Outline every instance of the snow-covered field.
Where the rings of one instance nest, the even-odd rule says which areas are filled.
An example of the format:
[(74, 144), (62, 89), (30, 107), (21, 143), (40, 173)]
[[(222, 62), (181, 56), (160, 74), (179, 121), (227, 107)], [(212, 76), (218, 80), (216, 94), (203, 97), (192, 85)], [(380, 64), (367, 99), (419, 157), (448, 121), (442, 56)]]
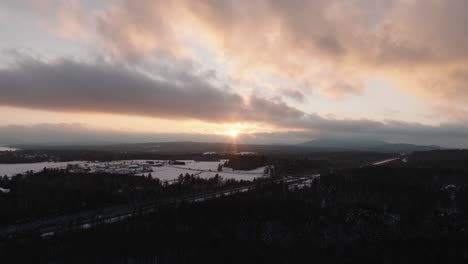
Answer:
[(178, 167), (195, 170), (217, 170), (219, 164), (223, 164), (221, 162), (213, 161), (197, 161), (189, 160), (185, 160), (183, 161), (187, 164), (183, 165), (176, 165), (176, 167)]
[[(161, 180), (173, 180), (177, 179), (180, 174), (193, 174), (198, 176), (201, 178), (212, 178), (217, 174), (224, 179), (249, 180), (256, 178), (264, 176), (264, 171), (265, 167), (261, 167), (254, 170), (246, 171), (233, 171), (229, 169), (225, 168), (223, 172), (217, 172), (218, 165), (224, 162), (210, 161), (189, 161), (185, 160), (186, 165), (167, 165), (160, 167), (153, 167), (153, 172), (151, 172), (152, 177), (157, 178)], [(149, 173), (145, 173), (142, 175), (146, 175)]]
[[(256, 178), (264, 176), (263, 173), (259, 173), (255, 171), (245, 171), (241, 173), (235, 173), (223, 172), (211, 171), (213, 172), (206, 171), (204, 172), (186, 169), (182, 169), (178, 168), (164, 166), (162, 167), (154, 167), (153, 172), (150, 173), (153, 178), (158, 178), (164, 181), (168, 181), (177, 179), (180, 174), (186, 175), (186, 173), (195, 175), (201, 178), (212, 178), (217, 174), (223, 178), (223, 179), (227, 179), (246, 180), (250, 181)], [(139, 175), (148, 175), (148, 173), (144, 173), (142, 174), (136, 174)]]
[[(29, 171), (37, 172), (42, 170), (44, 167), (51, 168), (66, 168), (68, 164), (77, 164), (84, 168), (89, 168), (93, 171), (98, 171), (104, 168), (131, 168), (132, 165), (136, 165), (148, 167), (153, 171), (141, 173), (134, 171), (135, 175), (148, 175), (150, 172), (153, 178), (158, 178), (163, 181), (168, 181), (177, 179), (180, 174), (193, 174), (203, 178), (210, 178), (218, 174), (224, 179), (249, 180), (253, 180), (254, 178), (263, 177), (265, 167), (261, 167), (250, 171), (234, 171), (228, 168), (223, 168), (223, 172), (217, 172), (218, 166), (220, 163), (224, 163), (224, 161), (201, 161), (185, 160), (186, 165), (169, 165), (167, 161), (155, 160), (149, 160), (155, 163), (153, 164), (148, 164), (146, 160), (127, 160), (123, 161), (101, 162), (72, 161), (74, 162), (51, 162), (33, 163), (11, 164), (0, 164), (0, 176), (6, 175), (10, 177), (22, 173)], [(154, 166), (159, 163), (164, 165), (162, 166)]]
[(0, 152), (3, 151), (15, 151), (19, 149), (13, 148), (0, 146)]
[(10, 164), (0, 164), (0, 176), (2, 176), (6, 175), (10, 177), (15, 175), (29, 171), (37, 172), (42, 170), (44, 167), (51, 168), (66, 168), (67, 164), (75, 164), (86, 163), (82, 161), (72, 161), (70, 162), (50, 162), (32, 163)]

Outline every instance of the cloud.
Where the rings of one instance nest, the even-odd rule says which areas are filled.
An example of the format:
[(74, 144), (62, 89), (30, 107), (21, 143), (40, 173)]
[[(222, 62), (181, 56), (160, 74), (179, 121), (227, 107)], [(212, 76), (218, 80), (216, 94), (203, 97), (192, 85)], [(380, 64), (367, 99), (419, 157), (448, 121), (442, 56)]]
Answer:
[[(454, 119), (465, 120), (468, 91), (468, 20), (468, 2), (463, 0), (362, 0), (270, 1), (266, 0), (238, 1), (195, 1), (187, 0), (159, 1), (141, 0), (137, 1), (123, 0), (96, 12), (86, 12), (78, 2), (70, 6), (79, 11), (72, 18), (63, 13), (62, 27), (57, 28), (64, 38), (76, 35), (88, 36), (91, 29), (103, 58), (85, 62), (67, 58), (54, 61), (24, 57), (0, 69), (0, 105), (66, 112), (100, 112), (184, 120), (195, 119), (210, 122), (258, 122), (307, 133), (379, 135), (383, 137), (407, 141), (412, 140), (459, 142), (466, 145), (467, 127), (460, 124), (445, 124), (431, 126), (393, 121), (379, 121), (363, 119), (331, 119), (312, 113), (306, 113), (277, 99), (236, 93), (213, 75), (199, 70), (199, 65), (171, 61), (167, 63), (154, 62), (149, 60), (166, 60), (162, 54), (170, 54), (179, 60), (200, 46), (227, 70), (234, 76), (271, 74), (262, 80), (288, 79), (298, 86), (298, 90), (280, 90), (281, 95), (301, 101), (312, 90), (338, 99), (353, 95), (363, 95), (366, 91), (362, 85), (366, 79), (384, 79), (437, 105), (438, 113)], [(37, 6), (42, 14), (49, 14), (55, 0), (7, 1), (5, 6), (16, 11), (33, 12)], [(81, 28), (83, 19), (90, 23)]]
[(360, 83), (355, 83), (332, 80), (333, 81), (323, 81), (323, 83), (321, 86), (320, 90), (322, 93), (327, 95), (333, 98), (340, 99), (346, 96), (351, 95), (359, 95), (364, 94), (364, 89), (362, 84)]
[(103, 45), (104, 49), (108, 48), (114, 56), (116, 56), (133, 61), (138, 61), (147, 54), (156, 50), (167, 51), (180, 55), (186, 52), (178, 37), (174, 27), (176, 18), (172, 21), (167, 19), (171, 14), (172, 6), (170, 2), (139, 1), (135, 2), (131, 1), (124, 1), (122, 5), (115, 6), (98, 14), (96, 18), (96, 28), (99, 34), (101, 44)]
[(65, 38), (82, 38), (90, 32), (87, 32), (91, 25), (87, 25), (91, 16), (82, 5), (80, 0), (4, 0), (1, 4), (2, 8), (11, 11), (14, 15), (34, 24), (38, 24), (41, 28)]
[(114, 130), (95, 129), (84, 124), (74, 123), (70, 124), (66, 123), (57, 124), (44, 123), (29, 126), (23, 125), (18, 125), (0, 126), (0, 144), (66, 144), (71, 145), (94, 144), (131, 143), (154, 142), (179, 141), (185, 141), (190, 140), (202, 142), (211, 142), (215, 141), (222, 142), (226, 141), (226, 136), (201, 134), (167, 133), (147, 133), (125, 132)]
[(123, 5), (111, 10), (99, 19), (98, 31), (104, 41), (123, 54), (141, 55), (159, 49), (176, 52), (185, 49), (186, 38), (194, 38), (234, 67), (234, 70), (247, 74), (260, 70), (302, 82), (308, 87), (315, 87), (318, 91), (336, 98), (364, 93), (360, 83), (367, 78), (376, 77), (393, 82), (407, 90), (432, 101), (452, 101), (458, 104), (464, 104), (468, 97), (466, 78), (468, 60), (467, 1), (463, 0), (377, 0), (357, 0), (273, 1), (265, 0), (243, 1), (197, 1), (183, 0), (158, 2), (142, 0), (138, 1), (124, 1)]
[(137, 70), (128, 68), (124, 65), (118, 65), (101, 62), (79, 62), (69, 59), (62, 59), (51, 62), (46, 62), (28, 57), (22, 57), (12, 66), (0, 70), (0, 105), (56, 111), (73, 112), (95, 112), (143, 116), (184, 120), (193, 119), (214, 122), (254, 121), (261, 122), (272, 122), (276, 119), (296, 119), (304, 113), (281, 102), (274, 102), (252, 95), (248, 101), (241, 96), (228, 90), (216, 87), (202, 76), (194, 75), (188, 72), (180, 72), (170, 67), (162, 67), (150, 76)]
[(396, 86), (436, 103), (465, 104), (468, 99), (467, 82), (468, 66), (468, 18), (466, 14), (468, 2), (464, 0), (350, 0), (279, 1), (267, 0), (237, 1), (194, 1), (188, 0), (160, 1), (142, 0), (136, 1), (124, 0), (104, 5), (96, 10), (91, 10), (91, 6), (77, 0), (58, 1), (54, 0), (14, 1), (7, 0), (1, 5), (14, 12), (33, 14), (49, 26), (54, 21), (60, 26), (48, 29), (65, 38), (93, 38), (100, 52), (134, 62), (143, 60), (155, 52), (169, 52), (178, 56), (190, 56), (194, 48), (190, 43), (196, 43), (214, 54), (229, 66), (233, 75), (254, 75), (262, 71), (300, 83), (304, 94), (314, 90), (334, 98), (342, 98), (365, 93), (361, 83), (370, 78), (377, 78), (393, 82)]
[(198, 120), (214, 123), (248, 122), (273, 125), (283, 130), (300, 131), (309, 135), (364, 136), (409, 142), (421, 140), (443, 142), (442, 138), (451, 143), (456, 141), (466, 145), (468, 134), (468, 127), (460, 124), (443, 124), (439, 126), (430, 126), (389, 120), (384, 122), (365, 119), (340, 119), (326, 118), (313, 113), (307, 113), (286, 104), (280, 99), (270, 99), (257, 96), (241, 96), (226, 88), (217, 87), (212, 80), (214, 74), (194, 73), (191, 65), (186, 65), (183, 72), (177, 71), (180, 66), (179, 62), (170, 62), (152, 65), (153, 72), (149, 73), (123, 65), (111, 64), (102, 61), (82, 62), (64, 58), (53, 61), (44, 61), (32, 58), (20, 53), (12, 53), (16, 60), (0, 70), (0, 105), (63, 112), (105, 113), (140, 116), (178, 120)]
[[(84, 124), (74, 123), (61, 123), (57, 124), (47, 123), (32, 125), (18, 125), (0, 126), (0, 144), (64, 144), (73, 145), (92, 144), (133, 143), (156, 142), (186, 141), (207, 142), (233, 142), (229, 136), (213, 134), (179, 133), (142, 133), (103, 129), (95, 129)], [(301, 143), (311, 139), (311, 133), (301, 132), (289, 131), (287, 132), (244, 134), (239, 136), (238, 143), (266, 144), (279, 143)]]
[(464, 107), (458, 107), (448, 104), (437, 104), (439, 105), (434, 105), (433, 110), (432, 108), (433, 116), (438, 116), (442, 115), (448, 117), (448, 119), (455, 121), (464, 122), (468, 122), (468, 108)]
[(70, 39), (89, 39), (92, 32), (89, 31), (91, 20), (90, 16), (85, 8), (81, 4), (80, 0), (70, 0), (58, 5), (56, 13), (58, 17), (53, 21), (45, 25), (51, 32), (63, 38)]
[(305, 95), (298, 89), (280, 89), (281, 95), (282, 95), (289, 98), (293, 99), (299, 102), (304, 102), (306, 99)]

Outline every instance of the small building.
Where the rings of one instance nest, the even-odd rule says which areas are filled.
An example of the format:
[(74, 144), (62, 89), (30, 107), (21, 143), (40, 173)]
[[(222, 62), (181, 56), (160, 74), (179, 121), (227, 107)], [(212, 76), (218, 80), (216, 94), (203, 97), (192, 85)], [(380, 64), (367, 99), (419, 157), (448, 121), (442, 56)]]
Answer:
[(186, 165), (186, 163), (182, 161), (171, 160), (170, 162), (169, 160), (169, 165)]

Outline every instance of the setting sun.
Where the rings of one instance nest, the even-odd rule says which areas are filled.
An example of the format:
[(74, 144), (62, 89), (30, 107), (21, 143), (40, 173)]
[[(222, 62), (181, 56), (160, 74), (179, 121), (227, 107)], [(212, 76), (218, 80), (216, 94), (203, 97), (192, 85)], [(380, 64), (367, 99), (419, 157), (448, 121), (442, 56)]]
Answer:
[(236, 138), (237, 137), (239, 133), (238, 130), (234, 129), (232, 129), (229, 131), (229, 135), (233, 138)]

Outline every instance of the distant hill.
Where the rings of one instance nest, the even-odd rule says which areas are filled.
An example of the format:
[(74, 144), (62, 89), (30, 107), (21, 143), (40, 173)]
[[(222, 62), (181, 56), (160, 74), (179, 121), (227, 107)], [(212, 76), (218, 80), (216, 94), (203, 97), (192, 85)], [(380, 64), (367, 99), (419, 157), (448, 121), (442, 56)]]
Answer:
[(418, 145), (402, 143), (389, 143), (381, 140), (365, 139), (357, 139), (327, 138), (322, 139), (318, 139), (306, 142), (299, 144), (299, 146), (304, 147), (325, 149), (344, 150), (376, 151), (377, 152), (407, 152), (420, 151), (437, 150), (442, 148), (438, 146), (432, 146)]
[(300, 144), (302, 146), (322, 148), (354, 148), (371, 147), (383, 145), (388, 144), (387, 142), (379, 140), (365, 139), (354, 139), (332, 138), (321, 138), (323, 139), (318, 139), (310, 141)]
[(437, 146), (424, 146), (408, 144), (399, 144), (389, 143), (379, 140), (355, 139), (328, 139), (319, 139), (295, 145), (284, 145), (276, 144), (268, 145), (246, 144), (220, 143), (194, 142), (169, 142), (147, 143), (114, 144), (102, 145), (77, 145), (73, 146), (67, 145), (16, 145), (16, 147), (26, 150), (42, 149), (57, 150), (71, 149), (80, 150), (95, 150), (125, 152), (139, 152), (161, 154), (179, 154), (212, 152), (221, 153), (244, 152), (256, 152), (264, 154), (299, 154), (304, 153), (327, 152), (358, 151), (379, 152), (392, 153), (434, 150), (442, 149)]

